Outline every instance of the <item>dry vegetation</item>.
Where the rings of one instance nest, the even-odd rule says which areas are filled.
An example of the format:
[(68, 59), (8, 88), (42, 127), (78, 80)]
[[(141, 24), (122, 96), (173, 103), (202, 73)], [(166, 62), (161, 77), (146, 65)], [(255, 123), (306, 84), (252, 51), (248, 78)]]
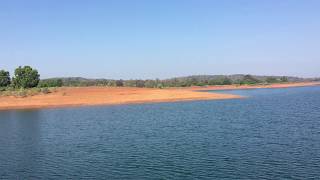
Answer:
[(5, 88), (7, 89), (2, 89), (0, 92), (0, 96), (9, 96), (23, 98), (27, 97), (32, 96), (43, 94), (47, 94), (58, 91), (57, 90), (57, 88), (34, 88), (26, 89), (20, 88), (22, 89)]

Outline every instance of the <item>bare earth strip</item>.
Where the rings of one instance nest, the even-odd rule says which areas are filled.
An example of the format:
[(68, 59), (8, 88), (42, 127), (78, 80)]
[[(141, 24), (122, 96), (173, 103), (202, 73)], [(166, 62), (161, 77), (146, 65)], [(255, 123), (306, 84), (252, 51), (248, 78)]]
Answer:
[(287, 84), (281, 84), (250, 86), (237, 86), (233, 85), (229, 86), (216, 86), (200, 87), (178, 88), (159, 89), (143, 88), (129, 88), (123, 87), (119, 88), (103, 87), (67, 87), (59, 88), (56, 92), (44, 95), (38, 95), (22, 98), (7, 96), (0, 97), (0, 110), (13, 109), (23, 109), (39, 108), (60, 107), (81, 106), (104, 105), (131, 104), (144, 103), (167, 102), (199, 100), (213, 100), (226, 99), (241, 98), (241, 96), (229, 94), (224, 94), (204, 92), (200, 92), (195, 90), (213, 90), (236, 89), (261, 88), (281, 88), (305, 86), (309, 86), (320, 85), (319, 83), (289, 83)]

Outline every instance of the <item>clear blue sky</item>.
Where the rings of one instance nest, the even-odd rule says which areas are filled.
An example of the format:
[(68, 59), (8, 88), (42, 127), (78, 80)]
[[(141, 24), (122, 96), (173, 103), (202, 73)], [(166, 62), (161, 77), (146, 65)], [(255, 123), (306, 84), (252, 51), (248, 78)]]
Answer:
[(314, 0), (185, 0), (48, 0), (0, 0), (0, 69), (7, 69), (12, 73), (15, 67), (22, 65), (31, 65), (38, 69), (41, 74), (42, 78), (68, 76), (79, 76), (91, 78), (165, 78), (177, 76), (207, 74), (225, 74), (246, 73), (264, 75), (291, 75), (307, 77), (320, 76), (320, 0)]

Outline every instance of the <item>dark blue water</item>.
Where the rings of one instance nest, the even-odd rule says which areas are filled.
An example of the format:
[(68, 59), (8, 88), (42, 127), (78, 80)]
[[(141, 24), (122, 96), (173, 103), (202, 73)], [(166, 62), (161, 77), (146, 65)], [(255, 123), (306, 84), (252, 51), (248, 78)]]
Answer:
[(114, 106), (16, 111), (0, 111), (0, 179), (79, 179), (83, 178), (92, 179), (314, 179), (320, 179), (320, 87), (305, 87), (301, 88), (229, 91), (235, 94), (250, 96), (245, 99), (188, 102)]

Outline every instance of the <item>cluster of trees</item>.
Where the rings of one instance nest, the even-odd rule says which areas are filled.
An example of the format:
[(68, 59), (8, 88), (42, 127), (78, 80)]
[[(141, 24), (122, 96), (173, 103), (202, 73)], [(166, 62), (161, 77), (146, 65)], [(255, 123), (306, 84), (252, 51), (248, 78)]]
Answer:
[(38, 87), (61, 87), (63, 86), (63, 82), (62, 79), (44, 79), (46, 80), (41, 80), (38, 85)]
[(32, 68), (29, 66), (25, 66), (23, 67), (19, 66), (19, 67), (15, 69), (13, 78), (11, 80), (10, 74), (9, 72), (4, 70), (0, 70), (0, 87), (6, 87), (10, 86), (14, 88), (30, 88), (35, 87), (39, 84), (40, 78), (40, 76), (37, 70)]
[(11, 77), (9, 72), (4, 70), (0, 70), (0, 88), (4, 88), (11, 87), (16, 89), (19, 88), (29, 88), (38, 87), (42, 88), (47, 87), (59, 87), (63, 86), (63, 82), (62, 79), (54, 78), (56, 79), (50, 79), (40, 80), (40, 75), (37, 70), (29, 66), (26, 66), (22, 67), (20, 66), (14, 70), (14, 75), (11, 79)]
[(164, 80), (163, 79), (162, 83), (164, 87), (184, 87), (197, 86), (216, 85), (228, 85), (232, 84), (232, 80), (226, 77), (222, 77), (209, 79), (204, 79), (197, 77), (187, 77), (185, 78), (176, 78)]
[(245, 84), (256, 84), (261, 83), (261, 81), (257, 79), (250, 75), (245, 75), (242, 80), (240, 80), (239, 84), (242, 84), (240, 85)]
[[(282, 77), (266, 76), (260, 77), (249, 75), (233, 75), (229, 76), (219, 75), (214, 76), (193, 76), (161, 80), (157, 79), (153, 80), (152, 79), (142, 80), (121, 80), (99, 79), (87, 79), (78, 77), (74, 78), (63, 78), (61, 81), (64, 86), (101, 86), (120, 87), (124, 86), (125, 87), (142, 87), (153, 88), (174, 87), (184, 87), (195, 86), (218, 85), (226, 85), (237, 84), (241, 85), (248, 84), (271, 83), (275, 83), (288, 82), (288, 77)], [(49, 80), (53, 81), (56, 79), (51, 79)]]
[(284, 82), (288, 82), (289, 81), (287, 77), (284, 76), (278, 79), (274, 77), (268, 77), (266, 80), (267, 83), (275, 83)]
[(9, 72), (4, 70), (0, 70), (0, 87), (6, 87), (10, 85), (11, 83), (10, 73)]
[(226, 76), (219, 75), (215, 76), (193, 76), (181, 78), (175, 78), (163, 81), (165, 87), (177, 87), (175, 86), (181, 87), (196, 86), (217, 85), (229, 85), (233, 84), (246, 85), (260, 84), (267, 83), (275, 83), (288, 82), (288, 78), (286, 77), (269, 77), (257, 78), (251, 75), (244, 75)]
[[(160, 87), (162, 83), (161, 82), (161, 81), (157, 79), (155, 80), (125, 80), (119, 79), (121, 80), (101, 79), (86, 79), (84, 78), (77, 77), (73, 78), (63, 78), (61, 79), (63, 86), (100, 86), (119, 87), (146, 87), (153, 88)], [(55, 79), (50, 79), (50, 81), (54, 80)], [(41, 81), (45, 81), (47, 80), (43, 80)]]

